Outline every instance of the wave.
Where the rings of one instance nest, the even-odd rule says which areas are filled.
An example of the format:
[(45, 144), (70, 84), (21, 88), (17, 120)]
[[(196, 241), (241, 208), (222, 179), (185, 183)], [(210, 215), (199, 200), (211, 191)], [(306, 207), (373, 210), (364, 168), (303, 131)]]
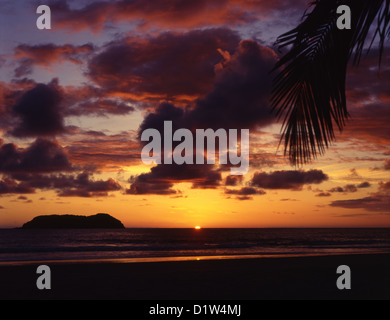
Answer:
[(201, 251), (224, 250), (247, 249), (264, 251), (275, 250), (278, 252), (283, 249), (283, 250), (294, 251), (306, 249), (343, 249), (347, 248), (356, 249), (390, 249), (390, 242), (385, 243), (379, 242), (363, 242), (359, 243), (353, 242), (330, 242), (328, 243), (323, 242), (319, 243), (311, 244), (296, 243), (293, 245), (265, 246), (257, 244), (224, 244), (202, 245), (144, 245), (138, 246), (132, 245), (128, 246), (122, 245), (99, 245), (77, 246), (51, 246), (8, 248), (0, 248), (0, 254), (21, 253), (57, 252), (121, 252), (144, 251), (142, 252), (155, 251), (181, 251)]
[(77, 230), (46, 231), (8, 230), (0, 230), (0, 261), (21, 260), (54, 259), (115, 258), (128, 258), (174, 256), (251, 255), (266, 255), (289, 254), (300, 255), (326, 253), (390, 252), (390, 236), (389, 229), (371, 230), (364, 229), (354, 230), (307, 230), (271, 230), (257, 229), (225, 230), (221, 229), (205, 230), (195, 233), (191, 230), (160, 229), (132, 230), (126, 230), (117, 231)]

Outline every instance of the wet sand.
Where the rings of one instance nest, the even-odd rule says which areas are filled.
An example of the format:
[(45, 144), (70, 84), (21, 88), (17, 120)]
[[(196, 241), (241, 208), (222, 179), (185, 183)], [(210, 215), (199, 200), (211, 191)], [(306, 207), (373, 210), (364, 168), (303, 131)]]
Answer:
[[(0, 300), (31, 299), (73, 299), (158, 300), (238, 300), (297, 299), (373, 299), (390, 300), (390, 254), (362, 254), (360, 255), (341, 255), (302, 257), (284, 257), (245, 259), (185, 261), (127, 263), (109, 262), (46, 263), (51, 269), (51, 290), (38, 290), (35, 282), (39, 276), (36, 271), (39, 264), (0, 265)], [(348, 265), (351, 270), (351, 290), (339, 290), (336, 285), (337, 277), (336, 270), (339, 265)]]

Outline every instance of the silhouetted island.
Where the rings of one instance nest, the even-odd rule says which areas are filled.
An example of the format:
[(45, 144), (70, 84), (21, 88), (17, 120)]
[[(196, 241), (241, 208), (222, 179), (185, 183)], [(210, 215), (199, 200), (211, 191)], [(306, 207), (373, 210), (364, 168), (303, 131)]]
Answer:
[(22, 225), (22, 229), (47, 229), (52, 228), (69, 229), (74, 228), (79, 229), (108, 228), (124, 228), (124, 225), (117, 219), (113, 217), (108, 214), (102, 213), (97, 213), (99, 214), (89, 216), (71, 215), (46, 215), (38, 216), (34, 218), (30, 221)]

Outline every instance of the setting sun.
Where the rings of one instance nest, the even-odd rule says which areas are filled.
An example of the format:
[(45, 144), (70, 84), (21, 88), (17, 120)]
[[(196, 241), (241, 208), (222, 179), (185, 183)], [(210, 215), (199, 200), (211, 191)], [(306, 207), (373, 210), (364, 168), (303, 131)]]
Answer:
[(200, 230), (202, 228), (199, 226), (195, 226), (195, 228), (196, 230)]

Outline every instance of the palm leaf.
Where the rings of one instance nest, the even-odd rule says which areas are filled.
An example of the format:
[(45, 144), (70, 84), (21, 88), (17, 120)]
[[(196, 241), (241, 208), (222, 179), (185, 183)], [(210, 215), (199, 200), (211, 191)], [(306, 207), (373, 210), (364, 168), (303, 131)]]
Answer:
[[(389, 7), (390, 0), (318, 0), (311, 3), (314, 8), (310, 13), (305, 14), (303, 22), (295, 28), (279, 37), (277, 41), (278, 48), (290, 47), (289, 51), (277, 62), (273, 71), (280, 70), (275, 77), (271, 104), (277, 115), (283, 118), (282, 135), (281, 142), (284, 138), (285, 154), (288, 154), (290, 161), (295, 165), (305, 163), (322, 154), (335, 138), (334, 124), (342, 131), (348, 117), (346, 102), (345, 87), (347, 68), (350, 57), (354, 54), (354, 63), (358, 65), (365, 47), (367, 37), (375, 20), (377, 21), (373, 40), (379, 35), (380, 58), (382, 55), (385, 39), (390, 34), (389, 27), (390, 12)], [(352, 13), (352, 30), (339, 30), (336, 24), (338, 16), (337, 7), (342, 4), (346, 4), (350, 6)]]

